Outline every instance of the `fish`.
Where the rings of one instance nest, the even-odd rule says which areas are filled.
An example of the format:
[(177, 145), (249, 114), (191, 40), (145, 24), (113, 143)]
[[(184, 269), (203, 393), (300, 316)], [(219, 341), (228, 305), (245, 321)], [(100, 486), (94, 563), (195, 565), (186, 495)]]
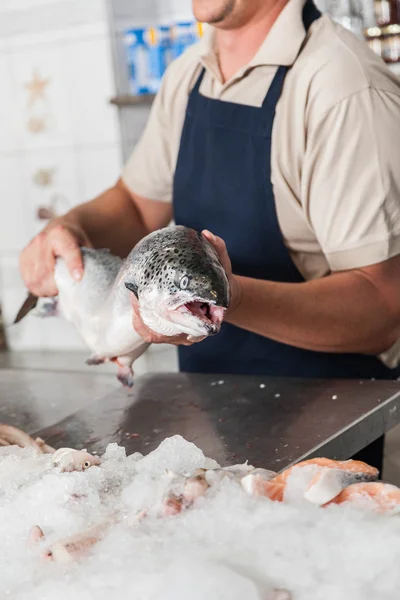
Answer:
[(78, 450), (70, 448), (59, 448), (52, 456), (52, 462), (56, 465), (60, 467), (60, 472), (84, 471), (92, 466), (98, 466), (102, 463), (100, 459), (88, 453), (84, 450)]
[(145, 325), (156, 334), (169, 337), (185, 334), (190, 341), (200, 341), (219, 332), (230, 301), (230, 290), (228, 277), (212, 244), (194, 229), (178, 225), (171, 225), (149, 234), (139, 241), (124, 260), (114, 255), (106, 249), (81, 248), (85, 274), (80, 281), (75, 281), (70, 274), (62, 257), (56, 260), (54, 276), (59, 295), (51, 298), (36, 298), (30, 293), (19, 311), (14, 322), (19, 322), (29, 313), (44, 317), (58, 315), (72, 323), (91, 352), (85, 363), (98, 366), (108, 360), (118, 365), (117, 378), (126, 387), (133, 387), (133, 363), (151, 346), (134, 330), (133, 323), (132, 293), (136, 298), (140, 315)]
[(197, 499), (205, 495), (207, 491), (211, 486), (206, 477), (207, 473), (207, 469), (198, 468), (190, 475), (182, 475), (167, 469), (166, 475), (169, 480), (169, 486), (164, 497), (161, 502), (160, 516), (162, 517), (175, 515), (189, 508), (195, 503)]
[(53, 453), (54, 449), (46, 444), (39, 436), (35, 440), (27, 433), (13, 426), (0, 423), (0, 446), (6, 446), (15, 445), (22, 448), (29, 447), (34, 448), (39, 453)]
[(368, 508), (375, 512), (383, 513), (391, 511), (395, 509), (400, 509), (400, 488), (394, 485), (380, 481), (374, 482), (356, 483), (349, 486), (344, 489), (333, 499), (328, 502), (324, 506), (335, 504), (339, 505), (347, 503), (360, 508)]
[[(116, 518), (112, 516), (97, 524), (77, 533), (60, 540), (41, 550), (40, 557), (46, 561), (61, 563), (69, 563), (74, 561), (85, 554), (103, 538), (106, 534), (111, 525), (117, 523)], [(37, 525), (32, 528), (28, 538), (28, 543), (31, 548), (45, 540), (44, 534), (41, 528)]]
[(242, 487), (247, 494), (253, 496), (264, 496), (269, 498), (270, 500), (282, 502), (284, 497), (285, 485), (284, 483), (276, 482), (273, 472), (260, 468), (257, 469), (241, 478), (240, 482)]
[(300, 462), (274, 476), (272, 472), (259, 469), (252, 471), (241, 480), (242, 487), (249, 495), (266, 497), (274, 501), (283, 502), (290, 477), (297, 473), (302, 469), (306, 468), (308, 481), (304, 492), (304, 498), (310, 502), (320, 506), (324, 505), (337, 496), (347, 487), (357, 483), (373, 482), (379, 477), (379, 470), (361, 461), (352, 460), (340, 461), (324, 458), (315, 458)]
[(45, 538), (45, 536), (43, 530), (38, 526), (36, 525), (32, 527), (28, 537), (28, 547), (32, 547), (36, 546), (39, 542)]
[(343, 461), (341, 461), (319, 457), (300, 462), (286, 469), (276, 476), (274, 480), (278, 482), (286, 483), (293, 471), (303, 467), (312, 465), (317, 467), (329, 469), (336, 469), (347, 473), (360, 481), (371, 481), (376, 480), (379, 474), (379, 470), (371, 466), (364, 462), (351, 459)]

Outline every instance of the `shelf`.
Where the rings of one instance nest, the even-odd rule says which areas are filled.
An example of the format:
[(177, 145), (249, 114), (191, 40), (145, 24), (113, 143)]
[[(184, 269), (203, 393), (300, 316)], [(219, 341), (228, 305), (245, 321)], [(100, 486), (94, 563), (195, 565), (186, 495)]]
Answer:
[(131, 106), (144, 105), (148, 105), (152, 104), (153, 100), (154, 100), (155, 96), (154, 94), (144, 94), (142, 95), (136, 95), (138, 96), (130, 95), (123, 95), (114, 97), (110, 99), (110, 103), (119, 106)]

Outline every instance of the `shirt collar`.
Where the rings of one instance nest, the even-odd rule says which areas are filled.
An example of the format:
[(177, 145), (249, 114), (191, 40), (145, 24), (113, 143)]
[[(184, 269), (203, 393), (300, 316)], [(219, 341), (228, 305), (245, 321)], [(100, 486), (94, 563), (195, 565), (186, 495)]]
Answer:
[[(291, 66), (295, 61), (299, 53), (306, 36), (306, 31), (303, 23), (302, 14), (305, 0), (289, 0), (279, 15), (265, 39), (254, 56), (248, 64), (246, 68), (250, 68), (262, 65), (278, 65)], [(215, 68), (218, 63), (215, 50), (215, 32), (213, 27), (208, 26), (204, 28), (204, 32), (203, 37), (200, 43), (200, 61), (207, 67)]]

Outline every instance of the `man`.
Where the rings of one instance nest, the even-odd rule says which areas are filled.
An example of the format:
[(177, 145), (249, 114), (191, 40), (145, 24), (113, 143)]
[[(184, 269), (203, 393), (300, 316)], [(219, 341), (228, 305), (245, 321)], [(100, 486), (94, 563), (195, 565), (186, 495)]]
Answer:
[(211, 34), (169, 66), (145, 130), (124, 170), (120, 181), (103, 195), (51, 222), (21, 254), (21, 271), (28, 288), (35, 294), (50, 295), (56, 292), (52, 274), (55, 256), (63, 255), (77, 280), (83, 275), (79, 244), (107, 247), (123, 257), (142, 236), (169, 223), (172, 217), (177, 223), (212, 232), (204, 234), (214, 243), (231, 277), (232, 302), (220, 335), (189, 346), (184, 338), (162, 339), (146, 330), (136, 311), (134, 326), (148, 341), (179, 343), (180, 367), (186, 371), (258, 373), (269, 375), (317, 377), (397, 378), (400, 352), (400, 156), (400, 83), (364, 43), (320, 13), (309, 0), (192, 0), (196, 19), (212, 24)]

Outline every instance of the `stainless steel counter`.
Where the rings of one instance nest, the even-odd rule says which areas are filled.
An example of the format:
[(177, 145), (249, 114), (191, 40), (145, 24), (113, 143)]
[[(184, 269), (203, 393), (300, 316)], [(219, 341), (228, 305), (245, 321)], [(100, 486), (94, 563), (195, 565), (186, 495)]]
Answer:
[(304, 457), (321, 456), (344, 459), (354, 454), (400, 422), (400, 382), (275, 379), (258, 377), (164, 374), (148, 375), (137, 379), (133, 391), (128, 392), (121, 388), (114, 376), (107, 375), (19, 369), (0, 369), (0, 421), (10, 423), (42, 437), (55, 446), (85, 447), (92, 451), (102, 452), (110, 441), (126, 446), (127, 453), (138, 451), (146, 454), (157, 446), (165, 437), (178, 434), (195, 443), (208, 455), (224, 465), (247, 460), (254, 465), (280, 470)]

